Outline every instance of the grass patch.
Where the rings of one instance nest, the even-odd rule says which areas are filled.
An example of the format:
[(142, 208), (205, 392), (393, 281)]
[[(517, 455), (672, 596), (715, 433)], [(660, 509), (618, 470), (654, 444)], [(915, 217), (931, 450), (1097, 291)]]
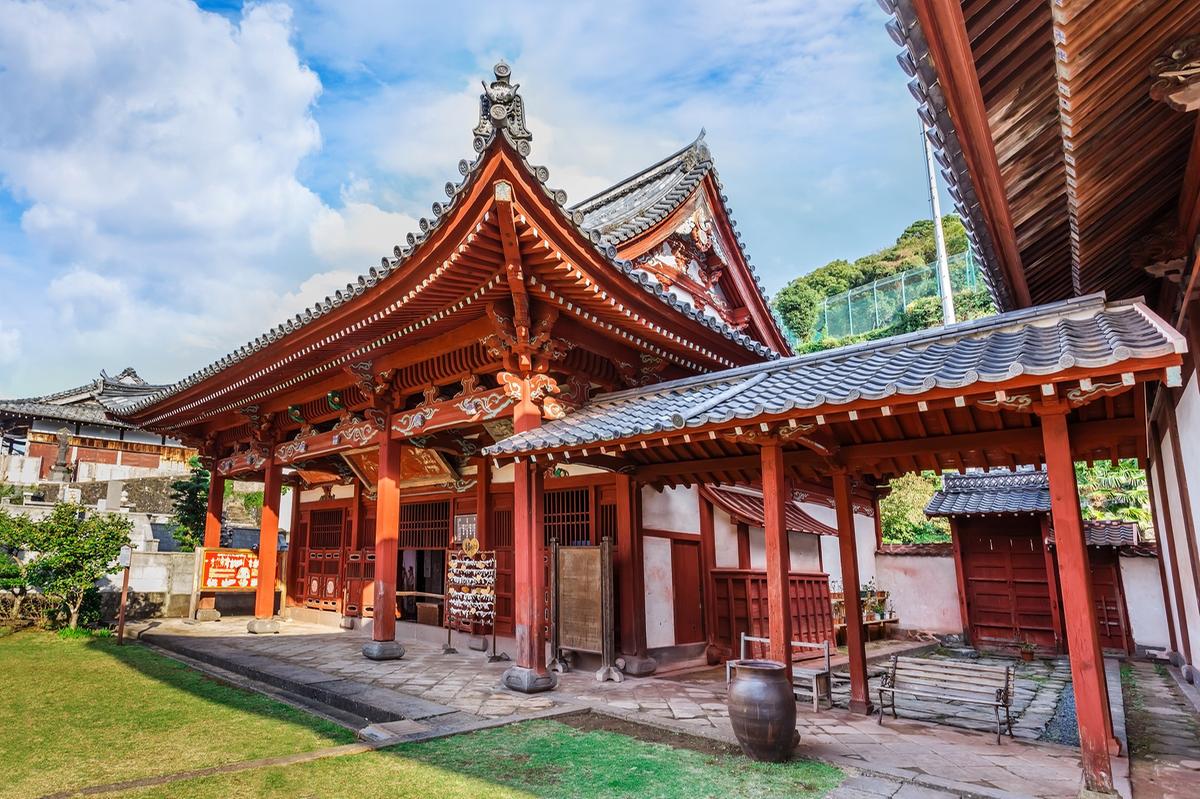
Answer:
[(533, 721), (423, 743), (407, 744), (370, 753), (179, 782), (133, 794), (141, 799), (176, 797), (192, 799), (226, 799), (230, 796), (278, 797), (428, 797), (440, 799), (510, 799), (518, 797), (676, 799), (753, 796), (757, 799), (807, 799), (823, 796), (842, 781), (843, 774), (835, 767), (803, 760), (785, 764), (756, 764), (739, 755), (716, 755), (639, 740), (622, 734), (599, 730), (579, 730), (555, 721)]
[(1126, 733), (1131, 756), (1143, 756), (1149, 753), (1150, 749), (1152, 719), (1146, 710), (1142, 689), (1138, 682), (1133, 667), (1127, 663), (1122, 663), (1120, 667), (1120, 679), (1124, 701), (1126, 721)]
[(352, 732), (258, 694), (221, 683), (135, 643), (119, 648), (110, 637), (62, 638), (55, 634), (29, 631), (0, 638), (0, 725), (0, 761), (4, 766), (0, 787), (0, 799), (36, 796), (52, 792), (245, 760), (311, 750), (353, 741)]

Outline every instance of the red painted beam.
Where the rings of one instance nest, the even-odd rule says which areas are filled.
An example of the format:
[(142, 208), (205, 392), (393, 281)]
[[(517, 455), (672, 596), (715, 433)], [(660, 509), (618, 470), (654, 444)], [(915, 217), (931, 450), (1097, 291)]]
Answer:
[(1065, 412), (1044, 414), (1041, 421), (1049, 480), (1059, 575), (1075, 696), (1085, 788), (1102, 793), (1114, 793), (1109, 747), (1111, 735), (1108, 713), (1108, 698), (1087, 554)]
[(778, 439), (762, 445), (761, 451), (768, 610), (769, 647), (770, 659), (784, 663), (789, 684), (792, 678), (791, 651), (792, 630), (789, 591), (790, 554), (784, 504), (789, 500), (782, 446)]
[(874, 709), (870, 700), (866, 668), (865, 637), (858, 565), (852, 494), (851, 477), (847, 471), (833, 473), (833, 481), (846, 620), (846, 626), (850, 679), (850, 712), (867, 715)]

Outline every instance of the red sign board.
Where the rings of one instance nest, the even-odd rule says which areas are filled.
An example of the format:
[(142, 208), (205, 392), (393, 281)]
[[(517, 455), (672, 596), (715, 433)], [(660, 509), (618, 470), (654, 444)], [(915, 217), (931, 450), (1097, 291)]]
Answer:
[(200, 553), (200, 570), (199, 591), (255, 591), (258, 585), (259, 565), (258, 555), (251, 549), (214, 548), (201, 548)]

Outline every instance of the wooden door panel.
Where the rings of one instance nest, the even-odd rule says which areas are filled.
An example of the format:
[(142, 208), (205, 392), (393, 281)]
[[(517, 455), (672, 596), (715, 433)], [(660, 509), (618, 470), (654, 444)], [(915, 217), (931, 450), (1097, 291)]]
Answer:
[(705, 638), (704, 632), (701, 593), (700, 543), (672, 538), (671, 547), (672, 574), (674, 593), (675, 644), (681, 644), (703, 642)]

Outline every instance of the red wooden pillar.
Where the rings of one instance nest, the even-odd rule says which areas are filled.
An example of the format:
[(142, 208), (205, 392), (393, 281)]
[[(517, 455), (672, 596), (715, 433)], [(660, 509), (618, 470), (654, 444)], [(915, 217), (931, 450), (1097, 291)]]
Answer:
[(702, 552), (702, 563), (704, 587), (704, 605), (707, 646), (706, 655), (708, 662), (715, 664), (720, 663), (723, 658), (718, 642), (717, 615), (715, 598), (716, 594), (713, 571), (716, 567), (716, 557), (714, 511), (713, 504), (699, 493), (699, 522)]
[[(210, 473), (210, 482), (203, 540), (203, 546), (207, 548), (215, 548), (220, 546), (225, 480), (217, 474), (214, 468)], [(215, 621), (220, 619), (221, 613), (215, 609), (216, 593), (206, 592), (199, 595), (196, 614), (196, 619), (200, 621)]]
[(949, 522), (950, 526), (958, 592), (960, 615), (964, 639), (967, 643), (972, 643), (973, 634), (971, 629), (965, 573), (965, 566), (963, 557), (962, 536), (958, 521), (955, 517), (950, 517)]
[[(553, 689), (557, 682), (556, 676), (546, 669), (545, 613), (544, 516), (544, 478), (541, 468), (531, 460), (521, 460), (514, 465), (514, 627), (517, 653), (516, 664), (504, 672), (503, 683), (508, 687), (526, 693), (533, 693)], [(540, 427), (541, 416), (538, 406), (531, 400), (529, 379), (520, 381), (521, 398), (514, 407), (514, 430), (519, 433)]]
[(859, 589), (860, 585), (854, 517), (851, 480), (849, 473), (843, 471), (832, 474), (846, 618), (846, 633), (849, 662), (850, 684), (850, 710), (855, 713), (870, 714), (873, 708), (869, 695), (866, 662), (862, 602)]
[(1115, 793), (1109, 751), (1111, 733), (1108, 717), (1105, 675), (1096, 623), (1096, 616), (1073, 461), (1069, 442), (1065, 410), (1040, 417), (1050, 490), (1060, 584), (1070, 657), (1085, 783), (1087, 789), (1101, 793)]
[(653, 673), (657, 666), (656, 660), (647, 655), (645, 612), (644, 567), (640, 531), (636, 522), (637, 504), (640, 498), (638, 485), (629, 475), (618, 473), (613, 476), (616, 499), (616, 545), (615, 554), (620, 636), (619, 642), (624, 672), (636, 676), (643, 676)]
[(1048, 587), (1049, 601), (1055, 641), (1055, 649), (1058, 654), (1066, 653), (1066, 644), (1063, 629), (1062, 609), (1060, 601), (1061, 594), (1058, 582), (1058, 571), (1056, 561), (1050, 548), (1046, 543), (1050, 536), (1050, 519), (1044, 516), (1040, 520), (1041, 543), (1048, 581)]
[(279, 521), (279, 511), (282, 483), (282, 467), (274, 462), (274, 448), (271, 449), (264, 472), (263, 503), (261, 515), (258, 558), (259, 562), (258, 581), (255, 600), (255, 618), (248, 623), (248, 631), (252, 633), (277, 633), (279, 629), (274, 617), (278, 547)]
[(791, 650), (792, 632), (789, 590), (790, 555), (785, 516), (785, 503), (788, 498), (782, 444), (776, 440), (763, 445), (761, 451), (768, 610), (769, 657), (785, 665), (788, 681), (792, 680), (792, 665)]
[(396, 587), (398, 567), (398, 538), (400, 519), (401, 441), (388, 436), (391, 425), (390, 420), (382, 433), (378, 456), (378, 472), (376, 518), (374, 590), (373, 604), (372, 640), (362, 646), (362, 655), (373, 660), (388, 660), (402, 658), (405, 652), (404, 647), (395, 640), (396, 618)]

